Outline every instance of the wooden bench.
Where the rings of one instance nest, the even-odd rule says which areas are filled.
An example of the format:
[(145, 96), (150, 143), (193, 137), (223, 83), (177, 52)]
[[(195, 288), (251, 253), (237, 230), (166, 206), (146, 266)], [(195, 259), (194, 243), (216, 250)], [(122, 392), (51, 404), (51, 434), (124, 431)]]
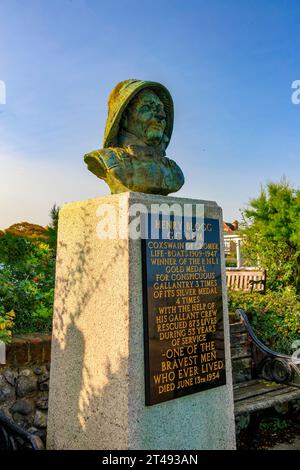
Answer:
[(300, 389), (294, 386), (256, 379), (251, 381), (233, 385), (234, 387), (235, 417), (245, 413), (249, 413), (269, 408), (286, 403), (295, 399), (300, 399)]
[(265, 292), (266, 286), (266, 274), (265, 270), (260, 269), (256, 268), (226, 268), (226, 278), (227, 288), (234, 290), (240, 290), (246, 292), (250, 292), (254, 291)]
[(230, 325), (231, 333), (231, 352), (232, 358), (234, 401), (236, 418), (242, 415), (249, 415), (250, 413), (277, 406), (295, 400), (300, 400), (300, 360), (271, 350), (258, 339), (254, 332), (244, 311), (238, 308), (237, 313), (239, 321)]

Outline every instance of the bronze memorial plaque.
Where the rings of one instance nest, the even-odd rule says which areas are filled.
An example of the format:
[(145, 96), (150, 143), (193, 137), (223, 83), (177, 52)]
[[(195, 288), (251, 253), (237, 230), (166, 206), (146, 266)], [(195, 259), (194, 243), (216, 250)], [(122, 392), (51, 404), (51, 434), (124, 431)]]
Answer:
[[(153, 214), (149, 214), (147, 226), (148, 238), (142, 239), (143, 287), (144, 321), (145, 373), (146, 405), (152, 405), (226, 384), (223, 321), (222, 289), (220, 255), (220, 238), (219, 223), (218, 219), (204, 218), (201, 223), (202, 243), (195, 250), (183, 230), (182, 239), (176, 239), (176, 232), (183, 219), (169, 220), (170, 233), (167, 238), (164, 237), (163, 226), (166, 222), (156, 214), (157, 220), (153, 222)], [(197, 227), (196, 219), (184, 217), (184, 224), (196, 233)], [(149, 226), (154, 223), (160, 228), (158, 238), (151, 238)]]

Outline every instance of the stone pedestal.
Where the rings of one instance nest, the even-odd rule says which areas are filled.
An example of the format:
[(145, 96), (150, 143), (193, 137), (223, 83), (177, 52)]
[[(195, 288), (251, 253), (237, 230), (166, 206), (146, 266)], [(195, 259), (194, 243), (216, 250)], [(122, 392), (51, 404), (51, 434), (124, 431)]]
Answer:
[(124, 238), (100, 239), (99, 218), (107, 204), (114, 206), (116, 218), (111, 218), (111, 225), (128, 224), (129, 205), (139, 202), (150, 208), (151, 204), (171, 203), (205, 203), (205, 217), (219, 219), (222, 231), (222, 213), (216, 203), (179, 198), (149, 195), (138, 193), (123, 193), (65, 205), (60, 213), (59, 222), (58, 251), (50, 385), (47, 449), (235, 449), (235, 436), (230, 352), (223, 246), (221, 242), (226, 364), (226, 385), (186, 396), (152, 406), (145, 406), (143, 316), (141, 241)]

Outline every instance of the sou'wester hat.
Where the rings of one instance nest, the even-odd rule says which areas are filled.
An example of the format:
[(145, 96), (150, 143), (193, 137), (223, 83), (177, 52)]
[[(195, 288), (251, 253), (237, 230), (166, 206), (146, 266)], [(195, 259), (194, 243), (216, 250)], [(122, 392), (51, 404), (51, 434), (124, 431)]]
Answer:
[(118, 146), (118, 140), (119, 126), (124, 110), (132, 99), (142, 90), (148, 88), (154, 91), (160, 99), (163, 102), (166, 114), (166, 124), (165, 133), (170, 141), (173, 129), (174, 113), (174, 107), (172, 98), (167, 88), (159, 83), (155, 82), (132, 79), (128, 79), (119, 83), (112, 91), (109, 96), (108, 103), (108, 115), (104, 135), (103, 148)]

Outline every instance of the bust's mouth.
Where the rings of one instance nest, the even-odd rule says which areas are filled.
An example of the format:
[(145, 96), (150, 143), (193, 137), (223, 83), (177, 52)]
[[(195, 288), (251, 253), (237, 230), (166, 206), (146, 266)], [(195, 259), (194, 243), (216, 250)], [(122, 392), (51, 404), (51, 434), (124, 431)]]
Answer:
[(165, 127), (162, 123), (158, 122), (154, 122), (152, 123), (151, 123), (149, 127), (153, 128), (151, 129), (157, 129), (155, 130), (161, 131), (163, 132), (165, 128)]

